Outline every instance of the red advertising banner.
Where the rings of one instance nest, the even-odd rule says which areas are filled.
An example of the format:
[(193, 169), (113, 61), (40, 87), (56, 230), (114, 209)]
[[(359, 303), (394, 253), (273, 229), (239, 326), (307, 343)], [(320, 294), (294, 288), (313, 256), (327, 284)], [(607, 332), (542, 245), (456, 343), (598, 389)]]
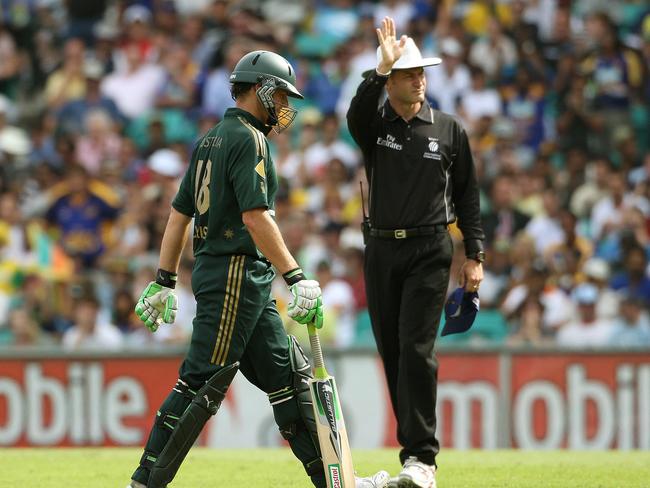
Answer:
[(98, 359), (83, 360), (56, 359), (31, 361), (19, 360), (0, 360), (0, 446), (142, 445), (159, 405), (168, 394), (177, 374), (179, 358), (125, 359)]
[(499, 356), (495, 354), (484, 355), (460, 354), (441, 354), (439, 358), (439, 382), (437, 402), (437, 436), (441, 445), (458, 449), (477, 448), (485, 447), (497, 448), (498, 426), (496, 421), (499, 401)]
[[(487, 353), (447, 352), (439, 353), (438, 435), (442, 445), (458, 449), (511, 447), (533, 449), (650, 449), (650, 353), (605, 353), (599, 354), (521, 353), (504, 351)], [(125, 357), (0, 359), (0, 446), (84, 446), (143, 445), (157, 409), (175, 382), (181, 357), (175, 356), (140, 358)], [(373, 354), (336, 354), (335, 363), (353, 448), (395, 446), (395, 423), (385, 386), (381, 364)], [(217, 416), (211, 420), (202, 437), (202, 444), (218, 447), (270, 447), (282, 444), (266, 394), (255, 389), (239, 374)]]
[(650, 449), (650, 353), (626, 353), (602, 355), (547, 355), (541, 356), (527, 355), (513, 356), (511, 365), (512, 379), (511, 390), (512, 446), (533, 449), (554, 449), (559, 448), (582, 449)]

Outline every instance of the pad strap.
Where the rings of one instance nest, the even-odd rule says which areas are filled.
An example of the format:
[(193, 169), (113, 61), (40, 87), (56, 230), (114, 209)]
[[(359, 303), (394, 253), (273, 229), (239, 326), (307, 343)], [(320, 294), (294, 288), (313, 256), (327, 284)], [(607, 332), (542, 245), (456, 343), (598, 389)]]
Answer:
[(180, 417), (168, 412), (163, 415), (160, 411), (158, 411), (155, 423), (166, 430), (173, 431), (179, 421)]
[(144, 452), (140, 460), (139, 465), (147, 469), (151, 469), (157, 459), (156, 454), (150, 451), (144, 451)]
[(295, 389), (289, 386), (275, 392), (272, 392), (268, 394), (269, 401), (272, 406), (282, 403), (289, 400), (295, 396)]
[(304, 464), (305, 471), (309, 477), (313, 476), (323, 472), (323, 463), (322, 458), (318, 457)]

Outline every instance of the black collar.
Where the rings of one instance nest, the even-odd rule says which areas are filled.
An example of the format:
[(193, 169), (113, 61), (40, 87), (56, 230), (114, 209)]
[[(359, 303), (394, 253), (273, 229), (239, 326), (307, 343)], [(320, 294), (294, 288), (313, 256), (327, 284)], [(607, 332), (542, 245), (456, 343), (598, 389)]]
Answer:
[[(434, 117), (433, 110), (430, 106), (426, 100), (422, 104), (420, 109), (415, 117), (427, 123), (432, 124), (434, 123)], [(382, 117), (387, 120), (392, 122), (396, 120), (400, 117), (395, 111), (387, 98), (384, 104), (382, 111)]]
[(266, 135), (271, 131), (271, 127), (263, 123), (258, 119), (250, 113), (242, 109), (235, 107), (231, 108), (228, 108), (224, 114), (224, 118), (231, 117), (242, 117), (254, 127), (259, 130)]

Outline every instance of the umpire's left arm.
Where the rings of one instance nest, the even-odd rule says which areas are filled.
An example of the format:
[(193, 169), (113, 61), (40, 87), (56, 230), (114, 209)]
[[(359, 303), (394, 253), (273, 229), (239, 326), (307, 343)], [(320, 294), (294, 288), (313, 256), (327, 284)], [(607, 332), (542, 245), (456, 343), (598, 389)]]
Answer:
[(457, 140), (455, 145), (456, 153), (452, 157), (454, 162), (452, 166), (452, 178), (453, 188), (452, 197), (459, 227), (463, 234), (466, 255), (470, 257), (483, 250), (483, 242), (485, 238), (480, 219), (480, 198), (479, 189), (475, 166), (471, 152), (466, 132), (458, 123), (455, 136)]

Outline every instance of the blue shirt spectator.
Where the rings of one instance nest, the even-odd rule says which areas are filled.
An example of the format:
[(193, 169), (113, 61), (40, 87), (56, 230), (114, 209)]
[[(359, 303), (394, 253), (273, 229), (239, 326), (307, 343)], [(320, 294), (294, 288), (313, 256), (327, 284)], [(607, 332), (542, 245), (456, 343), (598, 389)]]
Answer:
[(615, 347), (630, 348), (650, 347), (650, 319), (647, 313), (644, 309), (644, 302), (638, 298), (632, 295), (627, 295), (621, 302), (619, 310), (619, 318), (615, 321), (610, 340), (608, 344)]
[(103, 224), (115, 220), (118, 214), (118, 209), (113, 200), (110, 189), (101, 184), (92, 185), (85, 170), (78, 166), (70, 170), (68, 181), (63, 183), (59, 190), (60, 194), (54, 201), (46, 213), (46, 218), (49, 224), (56, 227), (60, 235), (60, 241), (66, 253), (72, 257), (79, 259), (84, 267), (93, 267), (98, 257), (105, 251), (105, 245), (102, 237), (103, 231)]
[(647, 262), (646, 255), (644, 249), (638, 246), (634, 246), (625, 253), (624, 267), (624, 271), (614, 276), (610, 284), (613, 289), (622, 291), (629, 295), (636, 297), (645, 301), (645, 303), (650, 303), (650, 279), (646, 274)]

